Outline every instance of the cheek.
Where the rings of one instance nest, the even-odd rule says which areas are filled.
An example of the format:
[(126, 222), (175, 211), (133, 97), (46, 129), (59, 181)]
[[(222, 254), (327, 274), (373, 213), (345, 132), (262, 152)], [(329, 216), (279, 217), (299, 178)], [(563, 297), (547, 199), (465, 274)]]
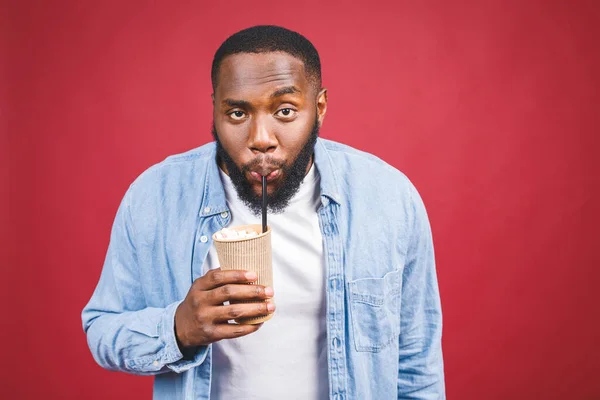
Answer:
[(297, 122), (299, 123), (293, 123), (281, 128), (278, 133), (278, 140), (280, 145), (286, 152), (290, 156), (295, 157), (301, 150), (307, 141), (312, 131), (312, 120), (310, 124), (308, 121)]
[(217, 133), (220, 141), (224, 148), (233, 156), (246, 146), (247, 133), (241, 125), (221, 124), (216, 124)]

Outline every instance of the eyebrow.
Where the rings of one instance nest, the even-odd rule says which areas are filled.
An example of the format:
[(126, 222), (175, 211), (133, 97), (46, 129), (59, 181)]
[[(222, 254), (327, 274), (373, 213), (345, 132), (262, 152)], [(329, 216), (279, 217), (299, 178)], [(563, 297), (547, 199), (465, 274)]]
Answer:
[(226, 99), (222, 101), (222, 104), (230, 107), (236, 107), (243, 108), (247, 109), (251, 107), (250, 103), (248, 101), (242, 100), (241, 100)]
[(289, 86), (277, 90), (271, 94), (270, 98), (274, 98), (282, 96), (288, 94), (300, 93), (301, 91), (297, 88), (294, 86)]

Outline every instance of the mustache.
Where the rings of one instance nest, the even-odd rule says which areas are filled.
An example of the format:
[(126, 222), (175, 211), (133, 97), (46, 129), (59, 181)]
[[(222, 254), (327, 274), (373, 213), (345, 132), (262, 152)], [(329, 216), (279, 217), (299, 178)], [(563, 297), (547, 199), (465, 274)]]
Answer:
[(273, 169), (282, 169), (283, 171), (287, 170), (287, 166), (283, 160), (278, 160), (273, 157), (269, 155), (260, 155), (251, 161), (242, 165), (240, 170), (244, 173), (259, 169), (262, 167), (265, 167)]

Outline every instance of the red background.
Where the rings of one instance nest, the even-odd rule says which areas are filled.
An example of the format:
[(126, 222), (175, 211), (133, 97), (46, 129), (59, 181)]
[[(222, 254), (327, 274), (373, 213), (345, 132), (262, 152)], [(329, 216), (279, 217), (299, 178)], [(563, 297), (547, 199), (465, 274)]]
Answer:
[(329, 111), (321, 135), (374, 153), (406, 173), (415, 183), (427, 204), (434, 234), (444, 315), (444, 347), (448, 398), (453, 399), (600, 399), (600, 353), (597, 347), (600, 331), (597, 295), (600, 272), (600, 256), (594, 251), (599, 234), (599, 70), (600, 7), (596, 1), (521, 1), (305, 2), (15, 1), (0, 8), (0, 44), (5, 55), (0, 66), (2, 76), (0, 156), (1, 201), (2, 325), (1, 398), (67, 399), (151, 398), (151, 379), (104, 371), (90, 357), (79, 315), (95, 286), (102, 266), (114, 213), (129, 183), (149, 165), (210, 140), (211, 105), (210, 66), (215, 49), (231, 33), (254, 24), (275, 23), (299, 31), (311, 39), (321, 53), (325, 86), (329, 88)]

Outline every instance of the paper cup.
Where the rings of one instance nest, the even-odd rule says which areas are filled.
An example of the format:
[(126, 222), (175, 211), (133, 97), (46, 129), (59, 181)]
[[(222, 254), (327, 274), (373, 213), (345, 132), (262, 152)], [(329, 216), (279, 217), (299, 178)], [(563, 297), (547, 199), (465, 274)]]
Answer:
[[(271, 236), (271, 228), (267, 226), (267, 231), (262, 234), (262, 227), (259, 223), (254, 225), (242, 225), (229, 228), (238, 231), (244, 230), (249, 231), (254, 231), (259, 235), (255, 237), (229, 240), (216, 238), (216, 232), (213, 236), (213, 242), (216, 248), (221, 270), (246, 270), (255, 272), (258, 278), (254, 283), (266, 286), (273, 287), (272, 255)], [(272, 317), (272, 313), (267, 315), (253, 318), (241, 318), (234, 320), (240, 324), (257, 324), (268, 320)], [(232, 301), (231, 304), (248, 303), (255, 303), (255, 301)]]

